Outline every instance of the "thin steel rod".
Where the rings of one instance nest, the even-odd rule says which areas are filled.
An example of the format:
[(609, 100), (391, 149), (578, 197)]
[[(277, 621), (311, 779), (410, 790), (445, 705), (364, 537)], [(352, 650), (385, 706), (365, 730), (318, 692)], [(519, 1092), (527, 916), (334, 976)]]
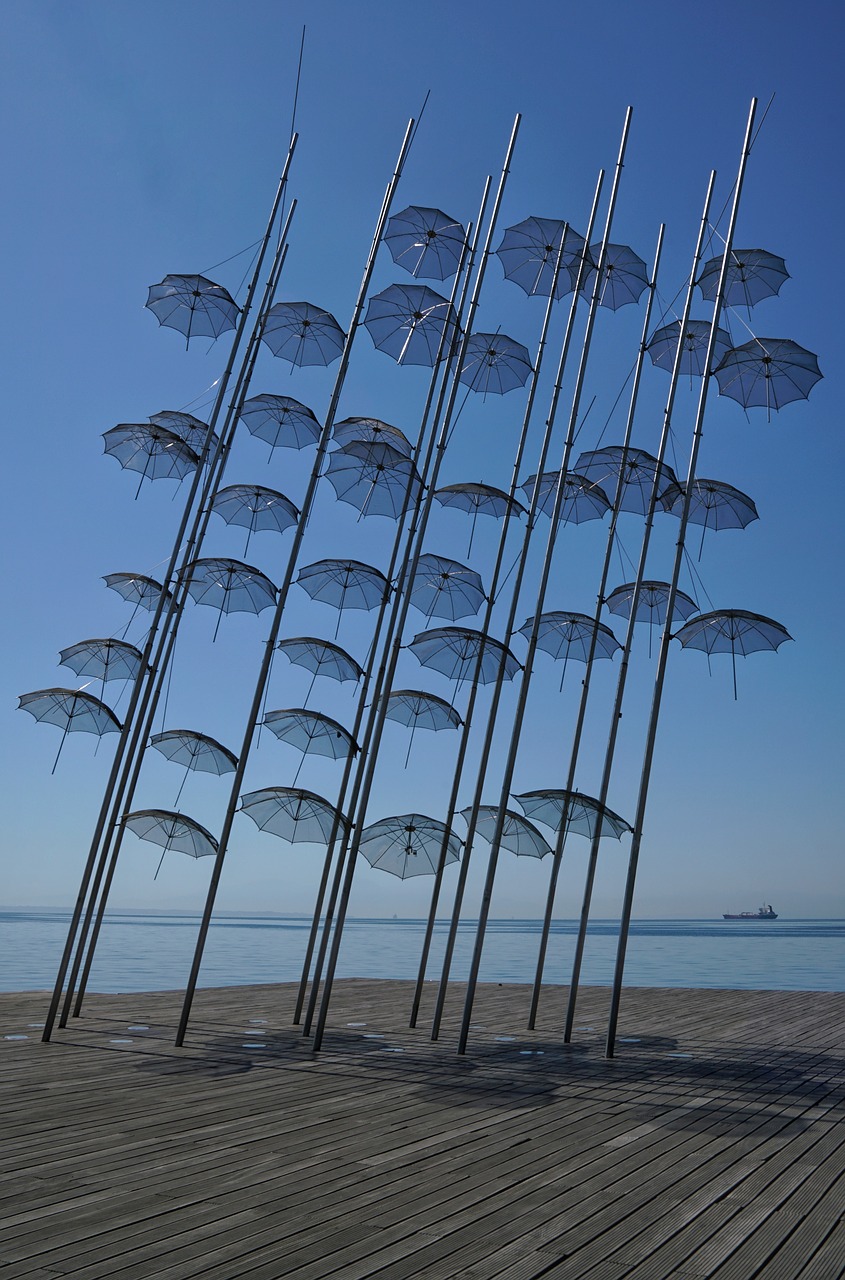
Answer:
[(613, 1057), (626, 952), (640, 847), (669, 649), (672, 636), (672, 620), (684, 558), (686, 529), (689, 520), (696, 469), (716, 345), (718, 325), (724, 300), (724, 293), (744, 180), (750, 149), (757, 103), (756, 97), (751, 102), (735, 187), (730, 219), (723, 254), (694, 429), (674, 564), (666, 610), (666, 618), (662, 635), (649, 722), (624, 896), (605, 1052), (607, 1057)]

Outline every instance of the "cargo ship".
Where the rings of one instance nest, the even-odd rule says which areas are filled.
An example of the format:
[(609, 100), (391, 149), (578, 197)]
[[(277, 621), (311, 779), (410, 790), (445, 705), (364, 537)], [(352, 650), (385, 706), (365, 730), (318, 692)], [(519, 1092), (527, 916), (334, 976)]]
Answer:
[(756, 912), (748, 911), (735, 914), (723, 913), (723, 919), (728, 920), (748, 921), (753, 920), (774, 920), (778, 918), (771, 905), (762, 905)]

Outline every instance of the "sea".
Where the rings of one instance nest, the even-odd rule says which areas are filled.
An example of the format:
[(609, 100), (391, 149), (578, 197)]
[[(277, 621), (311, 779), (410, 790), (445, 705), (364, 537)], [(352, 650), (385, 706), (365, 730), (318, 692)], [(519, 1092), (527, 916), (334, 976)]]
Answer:
[[(845, 991), (845, 919), (752, 921), (642, 919), (631, 922), (624, 981), (630, 986)], [(200, 920), (195, 914), (112, 910), (105, 919), (88, 987), (89, 991), (124, 992), (184, 989), (190, 968)], [(211, 924), (200, 976), (200, 986), (256, 984), (299, 980), (311, 922), (307, 917), (244, 913), (218, 915)], [(54, 908), (0, 911), (0, 991), (52, 989), (67, 935), (71, 912)], [(423, 919), (347, 919), (336, 976), (400, 979), (416, 979), (424, 935)], [(503, 983), (532, 983), (542, 922), (531, 919), (495, 919), (488, 922), (479, 980)], [(612, 982), (618, 935), (618, 921), (594, 920), (589, 927), (581, 978), (585, 984), (608, 985)], [(555, 920), (552, 925), (545, 972), (546, 982), (568, 983), (578, 926), (576, 920)], [(467, 977), (477, 922), (467, 919), (459, 927), (451, 973), (456, 981)], [(435, 927), (427, 978), (439, 979), (448, 926), (444, 919)]]

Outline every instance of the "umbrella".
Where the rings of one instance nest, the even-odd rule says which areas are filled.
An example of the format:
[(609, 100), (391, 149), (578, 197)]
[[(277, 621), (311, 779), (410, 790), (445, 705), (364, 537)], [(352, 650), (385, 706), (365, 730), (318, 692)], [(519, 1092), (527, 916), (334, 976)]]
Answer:
[(325, 473), (339, 500), (356, 507), (362, 516), (380, 515), (397, 520), (410, 503), (416, 503), (421, 487), (419, 474), (412, 460), (391, 445), (383, 442), (354, 441), (331, 453)]
[(240, 309), (226, 289), (201, 275), (184, 275), (172, 274), (164, 277), (161, 283), (149, 287), (145, 307), (151, 310), (162, 326), (171, 327), (186, 335), (186, 347), (192, 337), (219, 337), (223, 332), (235, 328)]
[(157, 876), (167, 850), (175, 849), (195, 858), (215, 855), (218, 851), (218, 842), (202, 825), (185, 815), (161, 809), (151, 809), (132, 812), (123, 816), (122, 823), (142, 839), (150, 841), (164, 848), (154, 878)]
[[(209, 432), (209, 425), (184, 411), (164, 410), (149, 416), (149, 421), (155, 425), (164, 427), (180, 437), (196, 454), (200, 455), (205, 447)], [(219, 441), (217, 435), (212, 432), (209, 443), (209, 454), (215, 450)]]
[(278, 303), (268, 311), (262, 337), (275, 356), (288, 360), (294, 366), (316, 365), (327, 366), (340, 356), (346, 337), (336, 320), (328, 311), (306, 302)]
[[(551, 291), (555, 267), (565, 226), (564, 222), (551, 219), (530, 217), (505, 230), (502, 241), (496, 252), (503, 266), (505, 278), (512, 280), (528, 295), (548, 297)], [(556, 300), (574, 290), (577, 281), (579, 262), (586, 249), (586, 240), (569, 227), (565, 236), (563, 253), (555, 293)]]
[(671, 468), (644, 450), (630, 447), (626, 449), (621, 446), (609, 446), (604, 448), (583, 452), (578, 459), (574, 468), (578, 474), (599, 485), (610, 498), (615, 497), (621, 470), (623, 480), (618, 509), (642, 515), (647, 513), (656, 475), (658, 476), (658, 494), (677, 481)]
[(236, 771), (238, 759), (231, 751), (215, 739), (197, 731), (178, 729), (164, 731), (150, 738), (150, 744), (169, 760), (185, 767), (185, 773), (174, 803), (178, 804), (188, 773), (192, 770), (204, 772), (219, 776)]
[(405, 764), (407, 766), (414, 735), (418, 726), (435, 732), (445, 728), (459, 728), (463, 722), (453, 707), (443, 699), (427, 692), (404, 689), (391, 692), (387, 700), (386, 717), (411, 728), (411, 734)]
[(386, 443), (409, 459), (413, 455), (414, 447), (401, 430), (377, 418), (363, 417), (349, 417), (335, 424), (332, 430), (332, 437), (336, 444), (344, 446), (353, 442), (373, 442)]
[(450, 278), (458, 268), (466, 239), (465, 228), (439, 209), (420, 206), (411, 206), (390, 218), (383, 238), (395, 262), (413, 275), (442, 280)]
[[(670, 584), (658, 581), (641, 581), (635, 621), (645, 621), (650, 625), (649, 640), (649, 658), (651, 655), (651, 643), (654, 626), (663, 624), (666, 620)], [(637, 584), (632, 582), (624, 584), (617, 588), (606, 598), (605, 603), (612, 613), (630, 618), (633, 599), (636, 592)], [(699, 611), (699, 606), (692, 598), (680, 591), (676, 591), (674, 606), (673, 625), (679, 620), (684, 621)]]
[(313, 412), (305, 405), (291, 397), (264, 393), (246, 400), (239, 415), (252, 435), (267, 442), (272, 450), (277, 447), (300, 449), (319, 440), (320, 426)]
[[(699, 554), (700, 559), (706, 529), (744, 528), (759, 516), (753, 500), (739, 490), (724, 482), (706, 479), (694, 479), (688, 517), (692, 523), (703, 525)], [(676, 481), (661, 494), (660, 501), (662, 507), (667, 513), (680, 516), (683, 509), (686, 485)]]
[[(588, 615), (569, 611), (553, 611), (540, 615), (537, 637), (537, 646), (550, 654), (556, 660), (563, 659), (564, 664), (560, 686), (561, 690), (568, 660), (572, 658), (587, 663), (590, 659), (590, 652), (594, 630), (596, 635), (593, 658), (612, 658), (616, 650), (622, 648), (611, 630)], [(536, 618), (531, 616), (519, 630), (530, 641)]]
[(324, 675), (341, 682), (360, 679), (363, 673), (362, 669), (354, 659), (339, 646), (330, 642), (312, 637), (297, 637), (281, 640), (277, 646), (291, 662), (303, 666), (313, 673), (312, 680), (305, 698), (306, 705), (314, 683), (318, 675)]
[(791, 340), (771, 338), (756, 338), (747, 343), (728, 351), (714, 370), (721, 394), (738, 401), (746, 409), (753, 407), (765, 407), (769, 413), (795, 400), (808, 398), (810, 390), (822, 377), (815, 355)]
[(746, 611), (730, 609), (702, 614), (685, 625), (675, 635), (683, 647), (692, 647), (705, 651), (708, 656), (714, 653), (730, 653), (732, 658), (734, 697), (737, 698), (736, 677), (736, 655), (745, 656), (752, 652), (768, 650), (776, 651), (781, 643), (793, 639), (783, 626), (770, 618)]
[[(648, 285), (648, 272), (646, 264), (630, 247), (608, 243), (598, 303), (614, 311), (625, 305), (636, 303)], [(602, 246), (597, 243), (588, 249), (590, 264), (583, 274), (581, 294), (588, 299), (592, 296), (597, 270), (596, 266)]]
[(109, 732), (120, 731), (122, 726), (110, 708), (99, 699), (81, 690), (71, 690), (63, 688), (51, 688), (20, 695), (18, 708), (28, 711), (37, 720), (54, 724), (63, 729), (62, 737), (53, 767), (54, 772), (68, 731), (82, 731), (96, 734), (98, 738)]
[[(749, 308), (763, 299), (777, 295), (782, 285), (790, 277), (783, 258), (761, 249), (733, 249), (731, 253), (725, 282), (724, 301), (731, 306), (741, 305)], [(697, 282), (705, 299), (714, 302), (722, 266), (723, 254), (706, 261)]]
[(176, 478), (180, 480), (198, 466), (199, 456), (176, 434), (168, 429), (151, 424), (120, 424), (103, 434), (105, 452), (116, 458), (124, 469), (131, 469), (142, 474), (136, 494), (137, 499), (143, 479)]
[(477, 572), (456, 561), (439, 555), (425, 554), (419, 558), (410, 597), (414, 605), (429, 618), (433, 616), (455, 620), (477, 614), (486, 598), (482, 581)]
[(621, 839), (622, 835), (632, 830), (629, 824), (617, 814), (591, 797), (580, 792), (561, 789), (542, 789), (513, 796), (526, 815), (544, 823), (555, 830), (559, 830), (564, 811), (566, 811), (566, 830), (592, 838), (601, 826), (600, 836)]
[[(580, 475), (566, 472), (563, 482), (563, 495), (559, 515), (560, 522), (578, 524), (595, 519), (600, 519), (611, 509), (611, 505), (602, 488)], [(539, 478), (540, 483), (538, 505), (541, 512), (551, 517), (560, 480), (560, 471), (543, 472)], [(521, 487), (528, 497), (532, 497), (537, 479), (536, 474), (530, 476)]]
[(471, 628), (445, 627), (428, 630), (415, 636), (408, 647), (422, 665), (429, 666), (460, 683), (474, 672), (483, 646), (480, 669), (476, 677), (480, 683), (486, 684), (496, 679), (501, 665), (505, 679), (512, 679), (520, 668), (520, 664), (508, 648), (495, 639)]
[[(689, 320), (683, 336), (679, 373), (702, 376), (710, 335), (711, 325), (709, 321)], [(673, 368), (680, 335), (681, 321), (674, 321), (656, 331), (646, 345), (654, 365), (671, 373)], [(726, 330), (718, 328), (713, 358), (713, 370), (733, 344), (730, 335)]]
[(216, 639), (221, 616), (234, 612), (249, 612), (257, 614), (276, 603), (277, 589), (269, 579), (256, 568), (228, 558), (205, 558), (192, 561), (184, 571), (188, 578), (188, 590), (198, 604), (204, 604), (218, 609), (219, 613), (213, 639)]
[(328, 843), (334, 833), (350, 826), (349, 820), (335, 807), (318, 794), (299, 788), (269, 787), (246, 794), (241, 797), (241, 808), (260, 828), (291, 842)]
[(237, 484), (219, 490), (213, 500), (211, 509), (228, 523), (247, 528), (247, 536), (244, 551), (246, 556), (252, 534), (256, 531), (273, 531), (280, 534), (297, 523), (299, 511), (284, 495), (273, 489), (257, 485)]
[[(541, 858), (552, 851), (550, 844), (536, 827), (523, 816), (510, 809), (506, 809), (500, 840), (500, 847), (512, 852), (517, 856), (526, 856)], [(475, 828), (489, 844), (493, 841), (498, 820), (499, 808), (491, 805), (480, 805), (476, 817)], [(468, 825), (472, 814), (472, 806), (462, 809), (461, 813)]]
[(106, 638), (96, 638), (82, 641), (59, 652), (60, 664), (68, 667), (80, 676), (90, 676), (101, 680), (104, 694), (105, 682), (109, 680), (134, 680), (141, 669), (142, 654), (136, 647), (121, 640)]
[(446, 849), (445, 866), (459, 860), (462, 841), (440, 821), (418, 813), (410, 813), (380, 820), (365, 828), (361, 834), (360, 849), (371, 866), (405, 879), (420, 875), (435, 874), (445, 843)]
[[(106, 575), (103, 579), (108, 587), (116, 591), (126, 601), (149, 610), (155, 609), (164, 589), (162, 585), (147, 575), (118, 572)], [(172, 598), (172, 593), (167, 591), (166, 596), (167, 602)]]
[(440, 353), (447, 354), (459, 333), (459, 328), (453, 307), (448, 300), (427, 286), (395, 284), (371, 298), (364, 323), (376, 348), (383, 351), (401, 364), (411, 364), (433, 367)]
[[(265, 714), (263, 722), (279, 740), (299, 750), (304, 755), (299, 767), (304, 763), (304, 756), (309, 753), (322, 755), (336, 760), (345, 758), (359, 750), (358, 745), (344, 727), (329, 716), (300, 708), (269, 711)], [(294, 787), (300, 770), (293, 779)]]
[(508, 510), (518, 515), (525, 514), (525, 508), (516, 500), (510, 497), (500, 489), (480, 483), (467, 482), (441, 487), (434, 492), (433, 496), (443, 507), (451, 507), (471, 513), (472, 521), (467, 555), (470, 554), (477, 516), (483, 514), (499, 518)]
[(338, 629), (342, 610), (348, 608), (370, 610), (380, 604), (390, 590), (388, 582), (382, 573), (373, 567), (354, 560), (325, 559), (304, 567), (299, 572), (296, 580), (313, 599), (326, 603), (339, 610)]
[(525, 384), (532, 370), (529, 353), (525, 346), (500, 333), (475, 333), (468, 339), (464, 363), (459, 380), (475, 391), (485, 395), (489, 393), (504, 394)]

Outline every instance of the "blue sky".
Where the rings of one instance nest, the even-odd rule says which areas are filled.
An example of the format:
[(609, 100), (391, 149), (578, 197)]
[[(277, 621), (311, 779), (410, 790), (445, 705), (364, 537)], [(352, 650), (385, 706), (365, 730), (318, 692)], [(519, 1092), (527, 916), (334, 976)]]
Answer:
[[(741, 663), (736, 703), (728, 663), (673, 648), (641, 858), (636, 914), (710, 916), (771, 900), (784, 917), (845, 915), (840, 853), (842, 607), (835, 577), (842, 555), (841, 308), (836, 287), (842, 192), (834, 135), (841, 124), (841, 17), (833, 4), (770, 4), (599, 4), (578, 12), (544, 0), (525, 13), (503, 4), (271, 3), (9, 3), (2, 8), (4, 310), (7, 483), (3, 513), (8, 554), (2, 734), (7, 790), (6, 901), (63, 905), (73, 900), (113, 748), (80, 733), (68, 738), (56, 775), (49, 775), (60, 732), (15, 711), (18, 693), (78, 681), (57, 663), (58, 650), (87, 636), (121, 634), (130, 613), (100, 578), (117, 570), (154, 573), (168, 553), (182, 498), (166, 480), (142, 489), (102, 451), (102, 432), (166, 408), (203, 407), (226, 359), (225, 342), (185, 345), (142, 308), (148, 286), (169, 272), (208, 271), (261, 236), (289, 134), (300, 30), (308, 25), (291, 189), (299, 202), (280, 297), (314, 301), (348, 322), (379, 205), (407, 121), (430, 96), (395, 204), (434, 204), (464, 222), (474, 217), (486, 174), (498, 172), (516, 111), (523, 119), (499, 228), (535, 214), (585, 224), (598, 168), (613, 169), (626, 106), (635, 110), (613, 236), (651, 262), (659, 222), (667, 226), (659, 299), (668, 308), (688, 271), (710, 168), (718, 170), (714, 212), (728, 202), (751, 96), (771, 105), (751, 156), (736, 243), (782, 254), (792, 279), (750, 316), (757, 335), (789, 337), (818, 354), (824, 378), (808, 399), (772, 417), (712, 398), (698, 473), (728, 481), (755, 498), (761, 517), (745, 531), (709, 537), (699, 569), (713, 606), (746, 608), (780, 620), (796, 642)], [(176, 654), (169, 722), (189, 721), (237, 749), (268, 616), (226, 618), (212, 647), (213, 614), (199, 607), (187, 618)], [(221, 890), (220, 908), (307, 911), (317, 882), (318, 850), (283, 845), (238, 818)], [(515, 789), (562, 785), (577, 690), (540, 657)], [(442, 478), (506, 485), (523, 402), (519, 395), (467, 402)], [(417, 736), (407, 772), (402, 731), (393, 726), (370, 816), (446, 807), (452, 747), (446, 734)], [(422, 371), (396, 367), (359, 335), (340, 413), (379, 416), (413, 433), (426, 389)], [(124, 906), (199, 907), (209, 866), (172, 855), (154, 883), (154, 850), (128, 837), (113, 899)], [(593, 404), (582, 447), (593, 447), (633, 362), (643, 313), (632, 307), (600, 316), (584, 401)], [(363, 520), (322, 493), (302, 562), (341, 553), (382, 564), (387, 521)], [(652, 678), (645, 628), (637, 646), (610, 804), (631, 816)], [(548, 607), (591, 610), (605, 530), (592, 524), (564, 532)], [(535, 350), (543, 306), (506, 282), (492, 260), (476, 328), (503, 331)], [(271, 484), (298, 501), (309, 459), (240, 439), (227, 478)], [(357, 914), (423, 914), (428, 888), (361, 868), (352, 905)], [(544, 865), (503, 858), (493, 914), (538, 915), (547, 877)], [(292, 395), (324, 413), (333, 371), (290, 370), (262, 354), (252, 389)], [(597, 670), (578, 787), (597, 791), (616, 669)], [(667, 375), (647, 368), (634, 443), (655, 451)], [(289, 782), (299, 758), (271, 739), (257, 752), (247, 788)], [(597, 888), (597, 913), (616, 914), (624, 881), (623, 847), (605, 851)], [(216, 780), (189, 779), (182, 805), (214, 831), (224, 796)], [(142, 780), (137, 806), (171, 805), (180, 779), (171, 765), (153, 760)], [(296, 591), (285, 633), (334, 632), (335, 616)], [(557, 913), (577, 913), (585, 852), (574, 840), (562, 874)], [(447, 512), (433, 522), (428, 550), (463, 558), (467, 527)], [(279, 580), (289, 545), (264, 533), (254, 539), (249, 558)], [(676, 410), (677, 462), (684, 471), (697, 389), (684, 387)], [(307, 686), (280, 661), (274, 674), (274, 706), (296, 705)], [(669, 576), (675, 523), (666, 517), (656, 534), (651, 577)], [(307, 761), (299, 783), (329, 795), (339, 780), (338, 766)], [(342, 618), (339, 640), (360, 657), (369, 643), (364, 616)], [(319, 706), (344, 722), (353, 718), (350, 686), (329, 686)], [(406, 657), (403, 680), (448, 697), (450, 686)], [(209, 554), (241, 555), (243, 539), (222, 526), (211, 534)], [(489, 573), (495, 530), (479, 525), (472, 565)], [(209, 272), (234, 292), (248, 267), (248, 253)], [(640, 523), (628, 515), (622, 532), (628, 554), (636, 557)], [(403, 276), (382, 252), (373, 288)], [(479, 846), (468, 905), (474, 907), (484, 860)], [(617, 410), (602, 442), (615, 442), (625, 422)], [(550, 342), (556, 352), (566, 312), (559, 309)]]

